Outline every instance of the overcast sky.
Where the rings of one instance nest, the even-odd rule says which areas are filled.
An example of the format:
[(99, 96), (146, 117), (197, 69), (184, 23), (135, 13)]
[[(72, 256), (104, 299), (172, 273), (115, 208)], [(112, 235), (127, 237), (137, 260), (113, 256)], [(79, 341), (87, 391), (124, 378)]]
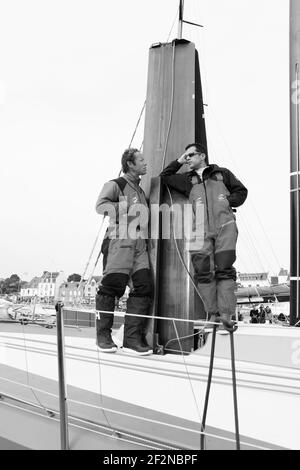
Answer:
[[(95, 211), (95, 202), (104, 181), (117, 177), (122, 151), (128, 146), (146, 94), (148, 51), (152, 43), (166, 41), (178, 7), (178, 0), (25, 0), (0, 0), (0, 142), (1, 164), (0, 191), (1, 200), (0, 261), (0, 278), (17, 272), (23, 280), (48, 270), (82, 273), (100, 225), (100, 218)], [(288, 0), (186, 0), (186, 19), (205, 25), (203, 29), (184, 26), (184, 38), (194, 41), (199, 51), (206, 109), (207, 129), (211, 162), (229, 167), (249, 189), (249, 198), (238, 214), (239, 236), (237, 269), (241, 271), (263, 271), (278, 272), (280, 266), (289, 268), (289, 94), (288, 33), (289, 23)], [(143, 131), (142, 127), (134, 144), (140, 145)], [(171, 40), (177, 35), (177, 23), (171, 35)]]

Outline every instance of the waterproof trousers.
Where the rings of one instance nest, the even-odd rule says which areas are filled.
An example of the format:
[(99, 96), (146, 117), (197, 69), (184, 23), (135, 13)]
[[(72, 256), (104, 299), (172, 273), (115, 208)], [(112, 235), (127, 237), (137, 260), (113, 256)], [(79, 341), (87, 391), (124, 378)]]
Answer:
[(236, 272), (233, 266), (236, 259), (236, 245), (238, 232), (235, 220), (233, 220), (220, 227), (217, 233), (209, 232), (205, 234), (203, 247), (195, 253), (192, 253), (191, 257), (194, 270), (194, 278), (203, 301), (206, 312), (210, 315), (218, 314), (228, 319), (235, 313), (236, 305), (236, 298), (235, 294), (236, 282)]
[[(96, 310), (101, 311), (97, 318), (96, 326), (97, 330), (97, 336), (101, 335), (103, 331), (108, 330), (111, 332), (111, 328), (113, 323), (113, 315), (104, 313), (104, 311), (114, 311), (115, 299), (122, 297), (128, 284), (130, 283), (131, 288), (127, 304), (127, 312), (137, 315), (148, 315), (150, 305), (152, 296), (152, 282), (147, 249), (146, 241), (139, 238), (135, 240), (131, 239), (105, 239), (102, 246), (103, 260), (103, 277), (96, 298)], [(145, 337), (146, 319), (143, 317), (126, 316), (124, 327), (124, 345), (142, 344), (145, 343)]]

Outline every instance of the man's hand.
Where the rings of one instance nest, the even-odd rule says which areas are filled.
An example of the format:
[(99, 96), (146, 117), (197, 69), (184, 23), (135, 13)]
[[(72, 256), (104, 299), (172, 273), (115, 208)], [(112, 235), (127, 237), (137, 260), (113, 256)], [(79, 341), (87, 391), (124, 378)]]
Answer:
[(177, 163), (183, 164), (187, 163), (187, 152), (184, 152), (177, 161), (179, 162)]

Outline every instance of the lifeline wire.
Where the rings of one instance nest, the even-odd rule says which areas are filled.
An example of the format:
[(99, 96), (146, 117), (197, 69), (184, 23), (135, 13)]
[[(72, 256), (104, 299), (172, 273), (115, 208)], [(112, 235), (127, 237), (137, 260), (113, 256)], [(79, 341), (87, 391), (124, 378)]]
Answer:
[[(83, 273), (81, 277), (80, 281), (77, 288), (77, 292), (78, 292), (83, 282), (91, 261), (94, 251), (99, 239), (106, 217), (105, 215), (104, 215), (96, 238), (94, 243), (90, 254)], [(90, 276), (88, 280), (87, 285), (88, 285), (92, 276)]]
[(37, 402), (40, 406), (45, 412), (49, 417), (50, 415), (50, 414), (48, 410), (46, 408), (41, 402), (37, 396), (35, 392), (32, 388), (30, 384), (29, 371), (28, 362), (28, 358), (26, 342), (24, 327), (24, 325), (21, 321), (23, 336), (23, 340), (25, 353), (26, 371), (26, 378), (28, 387), (31, 391)]

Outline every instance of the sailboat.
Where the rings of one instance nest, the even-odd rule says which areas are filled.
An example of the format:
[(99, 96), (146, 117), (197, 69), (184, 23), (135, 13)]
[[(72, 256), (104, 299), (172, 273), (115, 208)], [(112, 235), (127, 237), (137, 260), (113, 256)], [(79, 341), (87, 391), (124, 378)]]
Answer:
[[(134, 357), (122, 352), (112, 355), (103, 354), (96, 348), (93, 328), (86, 328), (86, 312), (58, 307), (57, 328), (50, 331), (42, 330), (35, 326), (14, 325), (0, 333), (1, 348), (0, 361), (0, 437), (7, 447), (42, 449), (103, 449), (118, 450), (157, 449), (167, 451), (175, 449), (300, 449), (298, 426), (300, 418), (300, 328), (241, 324), (237, 330), (226, 337), (203, 333), (205, 311), (182, 264), (191, 269), (182, 241), (177, 244), (172, 240), (161, 240), (152, 241), (150, 252), (156, 288), (149, 334), (158, 354), (145, 357)], [(207, 142), (198, 54), (193, 43), (183, 39), (184, 1), (180, 0), (178, 37), (170, 43), (154, 44), (150, 49), (144, 143), (144, 156), (151, 155), (151, 167), (144, 188), (152, 203), (183, 204), (185, 200), (175, 193), (165, 193), (157, 176), (174, 154), (178, 154), (186, 142)], [(292, 246), (291, 265), (291, 326), (299, 323), (299, 106), (291, 104), (291, 113)], [(291, 0), (291, 86), (298, 78), (300, 55), (300, 6), (298, 0)], [(153, 221), (159, 231), (159, 217)]]

